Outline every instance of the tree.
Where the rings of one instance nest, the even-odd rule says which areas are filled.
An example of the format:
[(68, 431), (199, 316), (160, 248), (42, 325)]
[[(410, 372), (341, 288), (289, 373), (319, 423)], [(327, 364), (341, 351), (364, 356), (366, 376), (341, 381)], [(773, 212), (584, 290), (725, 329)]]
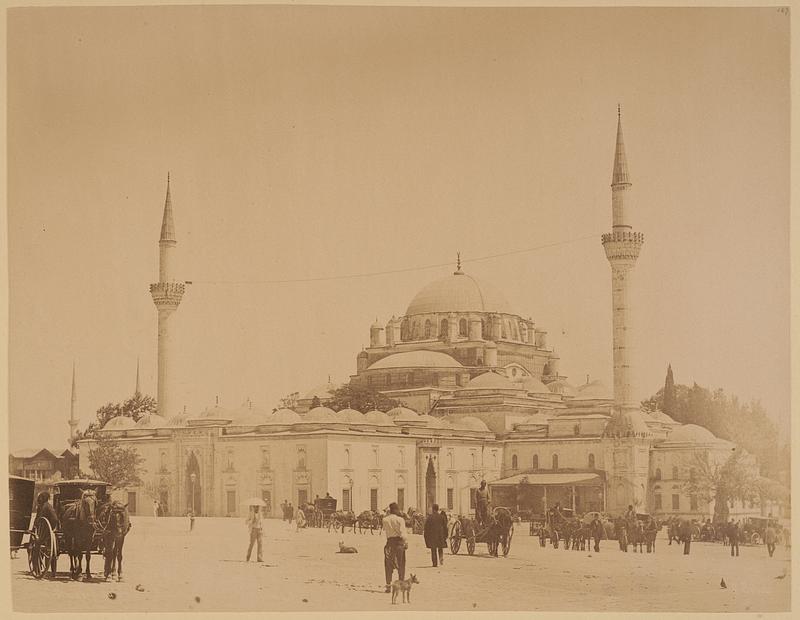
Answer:
[(99, 439), (95, 448), (89, 450), (89, 465), (95, 477), (108, 483), (114, 488), (138, 486), (142, 484), (141, 475), (145, 472), (141, 466), (144, 460), (134, 447), (123, 447), (116, 441), (105, 439)]
[(78, 431), (70, 441), (71, 447), (77, 447), (79, 440), (94, 437), (94, 431), (104, 427), (106, 423), (114, 417), (123, 416), (131, 417), (137, 423), (144, 415), (158, 413), (157, 400), (151, 396), (137, 392), (122, 403), (113, 403), (109, 402), (99, 408), (96, 412), (96, 421), (91, 422), (84, 431)]
[(363, 413), (372, 410), (377, 410), (385, 412), (391, 409), (403, 405), (400, 401), (389, 398), (380, 392), (369, 387), (357, 385), (349, 383), (331, 392), (331, 398), (326, 402), (327, 406), (337, 411), (346, 408), (350, 408)]
[[(297, 406), (297, 404), (300, 395), (299, 392), (294, 392), (280, 399), (280, 408), (293, 409)], [(274, 409), (273, 412), (276, 410), (278, 409)]]
[(668, 366), (663, 393), (662, 411), (668, 415), (673, 416), (676, 410), (676, 392), (671, 364)]
[(728, 521), (729, 505), (731, 501), (754, 501), (758, 496), (757, 478), (752, 468), (747, 462), (742, 451), (735, 449), (729, 457), (722, 463), (709, 461), (707, 453), (695, 453), (690, 462), (693, 474), (683, 485), (683, 490), (688, 494), (708, 503), (714, 501), (714, 522)]

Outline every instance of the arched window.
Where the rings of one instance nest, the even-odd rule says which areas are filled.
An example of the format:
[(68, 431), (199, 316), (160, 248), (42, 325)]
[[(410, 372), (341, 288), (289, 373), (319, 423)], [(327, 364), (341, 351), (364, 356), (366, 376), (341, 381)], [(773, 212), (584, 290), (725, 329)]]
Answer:
[(588, 465), (590, 469), (595, 469), (595, 457), (593, 453), (588, 454)]
[(344, 452), (345, 462), (346, 467), (350, 467), (351, 463), (351, 458), (350, 449), (346, 448)]
[(518, 458), (516, 454), (513, 454), (511, 460), (511, 468), (515, 470), (518, 468)]
[(424, 333), (424, 339), (428, 339), (432, 338), (432, 324), (430, 320), (426, 320), (425, 324)]
[(677, 479), (679, 478), (678, 467), (676, 466), (675, 465), (672, 469), (672, 477), (673, 479)]
[(400, 466), (403, 467), (405, 466), (405, 453), (403, 448), (399, 448), (399, 454)]
[(533, 454), (532, 459), (532, 468), (534, 469), (538, 469), (539, 467), (539, 459), (538, 454)]
[(481, 335), (483, 339), (488, 339), (489, 337), (489, 332), (486, 321), (482, 317), (481, 322)]
[(503, 339), (507, 339), (507, 334), (506, 321), (502, 321), (501, 324), (501, 338)]
[(558, 454), (553, 454), (552, 459), (552, 469), (557, 470), (559, 466), (558, 458)]
[(408, 319), (404, 319), (401, 323), (401, 340), (404, 341), (409, 340), (409, 323)]
[(297, 466), (298, 470), (304, 470), (306, 467), (306, 455), (305, 448), (298, 448), (298, 457)]
[(412, 330), (411, 339), (414, 340), (418, 340), (420, 336), (420, 326), (419, 322), (415, 321), (414, 321), (412, 326)]
[(512, 336), (515, 341), (519, 341), (519, 337), (518, 326), (516, 321), (512, 320), (511, 323), (511, 330)]
[(449, 464), (450, 469), (454, 469), (454, 452), (452, 449), (448, 450)]
[(656, 481), (657, 480), (661, 480), (662, 478), (662, 473), (660, 468), (656, 468), (654, 477)]
[(459, 320), (459, 336), (465, 337), (468, 335), (467, 326), (467, 321), (464, 317)]
[(440, 332), (439, 337), (442, 339), (447, 339), (448, 335), (449, 328), (447, 319), (442, 319), (440, 323)]

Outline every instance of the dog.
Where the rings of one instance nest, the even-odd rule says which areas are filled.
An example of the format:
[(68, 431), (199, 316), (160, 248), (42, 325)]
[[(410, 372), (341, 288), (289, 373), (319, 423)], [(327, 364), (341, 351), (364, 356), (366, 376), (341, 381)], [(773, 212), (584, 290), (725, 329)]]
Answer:
[(406, 603), (410, 603), (410, 592), (413, 584), (419, 582), (414, 574), (411, 574), (409, 578), (404, 580), (398, 580), (393, 582), (391, 587), (392, 599), (392, 604), (396, 604), (396, 601), (398, 593), (402, 593), (402, 602)]
[(345, 546), (343, 541), (339, 541), (339, 552), (337, 553), (358, 553), (357, 549), (355, 547)]

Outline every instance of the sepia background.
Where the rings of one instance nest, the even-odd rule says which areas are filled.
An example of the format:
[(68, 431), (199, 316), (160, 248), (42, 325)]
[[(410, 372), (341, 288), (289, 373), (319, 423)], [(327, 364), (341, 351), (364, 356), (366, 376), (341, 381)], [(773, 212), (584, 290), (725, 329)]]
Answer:
[[(82, 428), (105, 401), (121, 401), (133, 392), (138, 357), (144, 392), (156, 393), (156, 315), (147, 286), (157, 278), (158, 241), (167, 171), (171, 172), (180, 275), (193, 282), (175, 316), (177, 398), (193, 412), (215, 401), (235, 407), (247, 398), (268, 407), (290, 392), (350, 376), (372, 321), (399, 316), (422, 285), (453, 270), (459, 250), (467, 272), (496, 284), (519, 314), (533, 317), (561, 356), (561, 371), (578, 385), (588, 376), (611, 384), (611, 310), (608, 266), (598, 237), (610, 227), (610, 183), (617, 106), (620, 102), (636, 206), (632, 224), (646, 236), (636, 269), (637, 397), (646, 398), (662, 386), (668, 362), (678, 382), (723, 388), (743, 399), (758, 398), (788, 433), (789, 419), (789, 17), (775, 9), (461, 9), (302, 7), (134, 7), (107, 9), (15, 9), (8, 13), (8, 205), (10, 317), (10, 448), (60, 444), (66, 439), (72, 362), (76, 360)], [(276, 283), (378, 272), (370, 277)], [(488, 260), (473, 259), (538, 248)]]

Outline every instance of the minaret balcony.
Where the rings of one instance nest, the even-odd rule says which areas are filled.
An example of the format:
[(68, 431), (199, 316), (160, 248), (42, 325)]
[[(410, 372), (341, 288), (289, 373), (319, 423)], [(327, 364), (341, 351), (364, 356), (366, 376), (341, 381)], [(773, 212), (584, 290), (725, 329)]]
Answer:
[(614, 232), (602, 235), (602, 241), (608, 260), (622, 260), (635, 261), (638, 257), (645, 238), (642, 233), (625, 231), (614, 231)]
[(159, 282), (150, 285), (150, 291), (155, 305), (161, 307), (171, 307), (176, 308), (180, 303), (185, 292), (185, 284), (181, 282)]

